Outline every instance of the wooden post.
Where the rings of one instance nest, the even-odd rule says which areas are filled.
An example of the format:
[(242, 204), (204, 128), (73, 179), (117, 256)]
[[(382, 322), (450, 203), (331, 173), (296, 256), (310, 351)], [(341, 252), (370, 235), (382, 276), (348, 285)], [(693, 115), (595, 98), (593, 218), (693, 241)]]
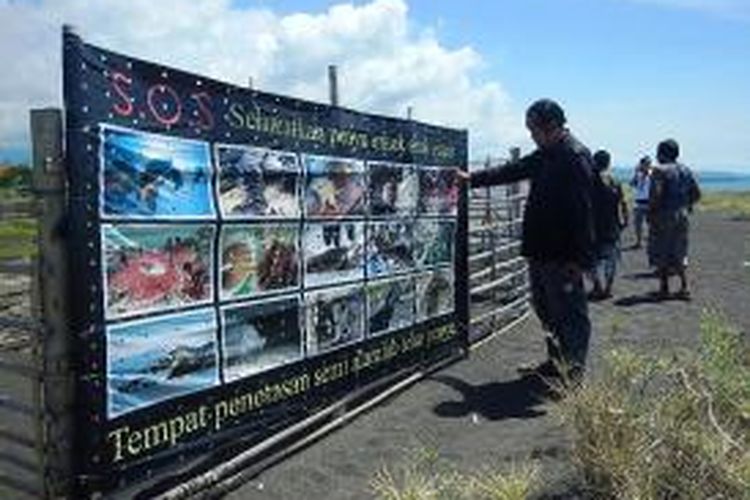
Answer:
[(58, 109), (35, 109), (30, 112), (32, 147), (33, 185), (38, 207), (38, 267), (35, 273), (36, 289), (34, 311), (41, 326), (38, 334), (40, 339), (35, 357), (42, 375), (37, 407), (40, 412), (38, 426), (44, 470), (44, 488), (46, 497), (66, 495), (72, 483), (72, 439), (73, 379), (71, 375), (71, 333), (68, 328), (67, 279), (67, 259), (64, 222), (66, 207), (66, 180), (64, 168), (62, 141), (63, 137), (62, 112)]
[(339, 97), (337, 79), (337, 69), (336, 65), (329, 65), (328, 68), (329, 93), (330, 103), (333, 106), (339, 106)]
[[(515, 199), (510, 204), (510, 220), (515, 220), (519, 218), (521, 214), (520, 205), (520, 200)], [(515, 162), (519, 160), (521, 151), (519, 147), (511, 147), (509, 150), (510, 158), (511, 162)], [(520, 183), (514, 183), (509, 186), (508, 194), (511, 196), (517, 196), (520, 192)], [(516, 224), (510, 226), (509, 235), (514, 238), (520, 236), (520, 231)]]
[(249, 76), (248, 78), (248, 82), (247, 86), (248, 90), (253, 90), (254, 88), (254, 80), (252, 76)]
[(407, 109), (407, 120), (412, 120), (413, 118), (413, 108), (412, 106), (408, 106)]

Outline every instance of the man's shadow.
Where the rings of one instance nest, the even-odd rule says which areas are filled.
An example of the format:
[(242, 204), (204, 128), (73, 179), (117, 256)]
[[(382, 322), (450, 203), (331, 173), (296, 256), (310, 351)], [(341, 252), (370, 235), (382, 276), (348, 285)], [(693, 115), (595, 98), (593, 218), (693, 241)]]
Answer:
[(449, 418), (457, 418), (472, 414), (476, 414), (487, 420), (501, 420), (509, 418), (533, 418), (545, 415), (547, 411), (538, 407), (548, 402), (554, 394), (552, 387), (538, 376), (532, 375), (526, 375), (514, 380), (503, 382), (494, 382), (478, 385), (472, 385), (458, 378), (446, 375), (437, 375), (431, 379), (453, 388), (464, 398), (459, 401), (445, 401), (437, 404), (433, 410), (436, 415)]
[(683, 302), (689, 299), (675, 295), (661, 296), (654, 292), (647, 292), (647, 293), (632, 295), (618, 299), (613, 302), (615, 306), (627, 308), (644, 304), (656, 304), (673, 301)]
[(636, 272), (622, 275), (622, 279), (635, 280), (653, 279), (657, 279), (658, 275), (652, 271), (646, 271), (644, 272)]

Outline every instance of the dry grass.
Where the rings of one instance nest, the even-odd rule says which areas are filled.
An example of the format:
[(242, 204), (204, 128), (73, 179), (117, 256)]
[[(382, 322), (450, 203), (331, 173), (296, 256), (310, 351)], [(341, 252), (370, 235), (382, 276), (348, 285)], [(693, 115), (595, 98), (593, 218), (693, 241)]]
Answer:
[(712, 211), (720, 211), (737, 217), (750, 218), (750, 192), (709, 192), (704, 194), (698, 205), (699, 210)]
[(717, 313), (706, 313), (701, 323), (702, 347), (699, 355), (681, 354), (677, 356), (663, 357), (638, 354), (627, 350), (612, 350), (607, 357), (602, 376), (568, 395), (559, 405), (560, 414), (574, 432), (574, 459), (585, 482), (584, 489), (591, 498), (635, 498), (640, 499), (691, 498), (750, 498), (750, 350), (738, 331), (732, 328)]
[(371, 482), (371, 488), (378, 499), (386, 500), (524, 500), (530, 497), (538, 486), (539, 467), (535, 464), (515, 465), (505, 468), (485, 469), (466, 474), (460, 473), (442, 460), (438, 452), (429, 448), (422, 448), (409, 454), (404, 463), (398, 466), (383, 466), (375, 475)]

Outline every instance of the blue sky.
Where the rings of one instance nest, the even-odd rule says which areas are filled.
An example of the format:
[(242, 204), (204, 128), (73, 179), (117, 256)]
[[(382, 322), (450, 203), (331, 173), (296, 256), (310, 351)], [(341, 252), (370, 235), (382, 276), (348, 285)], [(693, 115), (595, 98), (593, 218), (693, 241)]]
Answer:
[[(503, 155), (508, 146), (518, 144), (526, 151), (532, 147), (523, 128), (523, 112), (530, 102), (539, 97), (554, 97), (565, 106), (572, 130), (593, 149), (603, 147), (612, 151), (617, 164), (630, 165), (642, 154), (652, 153), (657, 141), (672, 136), (682, 144), (683, 160), (699, 169), (750, 170), (750, 0), (521, 0), (487, 1), (380, 0), (353, 2), (351, 11), (334, 7), (342, 2), (315, 0), (288, 1), (209, 0), (213, 10), (193, 14), (223, 27), (227, 16), (259, 22), (273, 25), (262, 40), (246, 38), (265, 58), (247, 52), (245, 74), (255, 74), (265, 90), (325, 100), (324, 65), (339, 63), (344, 105), (381, 113), (401, 114), (406, 105), (414, 105), (416, 118), (470, 129), (473, 156)], [(79, 6), (73, 16), (95, 43), (145, 58), (152, 55), (138, 36), (139, 20), (133, 20), (132, 31), (116, 35), (99, 26), (96, 13), (82, 14)], [(211, 60), (184, 57), (174, 46), (169, 54), (154, 50), (154, 57), (163, 62), (229, 80), (241, 78)], [(386, 47), (385, 35), (347, 33), (347, 19), (356, 14), (360, 32), (373, 25), (398, 43), (399, 47)], [(0, 159), (23, 148), (22, 137), (15, 141), (0, 141)], [(21, 2), (0, 2), (0, 14)], [(51, 1), (32, 2), (40, 9), (53, 9)], [(72, 14), (56, 5), (52, 17)], [(218, 36), (216, 43), (225, 51), (226, 37)], [(435, 61), (433, 73), (424, 67)], [(167, 4), (180, 4), (180, 0), (168, 0)]]

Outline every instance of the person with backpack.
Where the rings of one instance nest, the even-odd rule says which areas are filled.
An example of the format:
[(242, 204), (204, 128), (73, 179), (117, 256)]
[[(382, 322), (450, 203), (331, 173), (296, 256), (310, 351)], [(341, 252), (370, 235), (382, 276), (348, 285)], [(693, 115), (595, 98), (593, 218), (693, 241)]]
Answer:
[(652, 266), (656, 268), (660, 283), (660, 287), (657, 293), (657, 298), (664, 299), (669, 297), (669, 276), (678, 275), (681, 287), (675, 296), (686, 300), (690, 298), (687, 276), (687, 261), (689, 222), (688, 216), (694, 204), (700, 199), (701, 193), (696, 180), (690, 169), (677, 161), (679, 154), (679, 145), (674, 139), (668, 139), (658, 144), (657, 157), (659, 164), (653, 171), (653, 181), (649, 204), (650, 224), (650, 238), (653, 242), (650, 258)]
[(617, 264), (620, 259), (620, 233), (628, 224), (628, 210), (621, 184), (613, 178), (609, 170), (611, 159), (610, 154), (604, 150), (598, 150), (593, 157), (594, 173), (592, 185), (592, 205), (594, 217), (595, 251), (595, 262), (588, 274), (593, 284), (593, 288), (589, 295), (590, 300), (599, 300), (608, 298), (612, 296), (612, 288), (617, 268)]

